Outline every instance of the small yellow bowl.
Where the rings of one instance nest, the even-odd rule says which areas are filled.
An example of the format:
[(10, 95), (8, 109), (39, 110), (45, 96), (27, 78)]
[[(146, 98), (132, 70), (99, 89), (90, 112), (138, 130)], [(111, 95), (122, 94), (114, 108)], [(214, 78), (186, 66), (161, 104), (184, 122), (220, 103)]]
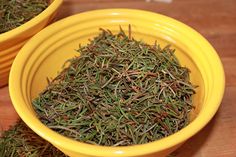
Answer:
[(11, 66), (14, 59), (16, 55), (24, 44), (34, 35), (42, 29), (51, 21), (59, 7), (62, 4), (63, 0), (52, 0), (50, 5), (41, 13), (29, 21), (22, 25), (14, 29), (4, 33), (0, 34), (0, 83), (0, 87), (6, 85), (8, 82), (8, 78)]
[[(113, 157), (124, 156), (151, 156), (160, 157), (165, 156), (177, 148), (184, 142), (203, 128), (215, 114), (221, 102), (224, 91), (225, 82), (224, 73), (221, 62), (217, 54), (211, 45), (201, 35), (191, 28), (180, 22), (168, 17), (154, 13), (140, 10), (122, 9), (107, 9), (82, 13), (64, 19), (49, 26), (36, 35), (25, 45), (17, 56), (13, 64), (10, 75), (10, 95), (15, 108), (19, 115), (28, 126), (39, 135), (51, 143), (66, 154), (73, 157), (97, 156)], [(88, 39), (98, 35), (98, 29), (101, 27), (106, 29), (110, 29), (114, 33), (119, 31), (119, 25), (127, 32), (129, 23), (132, 27), (132, 34), (135, 39), (141, 39), (150, 44), (154, 44), (155, 40), (163, 46), (170, 43), (176, 50), (176, 54), (182, 65), (190, 68), (191, 72), (190, 78), (194, 85), (198, 85), (197, 92), (194, 96), (194, 104), (196, 108), (191, 114), (192, 121), (189, 125), (178, 132), (170, 136), (160, 140), (140, 145), (117, 147), (109, 147), (93, 145), (79, 142), (63, 136), (50, 129), (40, 122), (33, 109), (31, 102), (47, 85), (46, 77), (55, 77), (65, 61), (70, 58), (79, 54), (74, 50), (78, 48), (79, 43), (84, 44), (88, 43)]]

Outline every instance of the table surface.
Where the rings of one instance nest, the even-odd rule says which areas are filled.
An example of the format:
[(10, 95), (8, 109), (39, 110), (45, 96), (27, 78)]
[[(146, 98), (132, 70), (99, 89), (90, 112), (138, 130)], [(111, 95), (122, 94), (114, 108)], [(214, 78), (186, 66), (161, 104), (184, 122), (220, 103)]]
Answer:
[[(110, 8), (131, 8), (148, 10), (170, 16), (187, 24), (194, 28), (209, 40), (209, 41), (216, 49), (223, 63), (226, 77), (226, 88), (224, 97), (218, 112), (209, 124), (200, 132), (189, 140), (179, 149), (175, 152), (177, 157), (236, 157), (236, 71), (236, 4), (236, 0), (159, 0), (64, 0), (64, 3), (55, 20), (80, 12), (97, 9)], [(15, 123), (18, 117), (12, 105), (8, 92), (8, 87), (0, 88), (0, 130), (6, 130), (11, 125)]]

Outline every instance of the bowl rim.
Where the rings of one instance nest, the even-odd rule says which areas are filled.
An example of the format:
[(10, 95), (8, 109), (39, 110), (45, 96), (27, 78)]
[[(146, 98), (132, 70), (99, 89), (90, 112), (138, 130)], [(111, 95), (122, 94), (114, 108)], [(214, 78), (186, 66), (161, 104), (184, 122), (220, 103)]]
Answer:
[(64, 0), (53, 0), (45, 10), (44, 10), (36, 16), (31, 19), (25, 23), (13, 29), (6, 32), (0, 34), (0, 43), (15, 37), (16, 36), (20, 35), (22, 33), (38, 24), (46, 18), (44, 17), (50, 16), (52, 12), (53, 12), (60, 6), (63, 1)]
[[(162, 151), (171, 147), (176, 146), (184, 142), (188, 139), (194, 135), (204, 127), (212, 118), (218, 109), (221, 101), (223, 97), (225, 85), (225, 77), (223, 67), (219, 57), (215, 50), (205, 38), (192, 28), (183, 23), (176, 20), (172, 18), (159, 14), (153, 12), (134, 9), (123, 9), (118, 8), (114, 9), (105, 9), (89, 11), (70, 16), (59, 21), (49, 26), (42, 31), (31, 39), (24, 47), (17, 56), (14, 62), (10, 73), (9, 86), (10, 96), (14, 106), (16, 110), (22, 119), (32, 130), (45, 139), (53, 143), (54, 145), (69, 151), (71, 152), (74, 151), (78, 153), (82, 153), (87, 155), (100, 156), (130, 156), (150, 154), (155, 152)], [(197, 117), (197, 118), (186, 127), (174, 134), (159, 140), (145, 144), (128, 146), (111, 147), (109, 146), (100, 146), (88, 144), (81, 142), (76, 141), (63, 136), (53, 131), (45, 126), (40, 122), (41, 124), (38, 123), (39, 119), (35, 120), (36, 123), (29, 123), (34, 117), (30, 115), (25, 115), (25, 113), (22, 113), (22, 109), (17, 105), (20, 101), (22, 103), (24, 102), (19, 100), (19, 95), (14, 88), (21, 87), (16, 82), (14, 78), (19, 78), (20, 74), (18, 65), (21, 65), (24, 58), (31, 53), (24, 50), (32, 47), (31, 42), (37, 41), (37, 37), (46, 32), (51, 30), (58, 25), (59, 25), (72, 18), (83, 16), (88, 17), (101, 13), (115, 13), (119, 12), (133, 14), (143, 14), (147, 16), (152, 16), (171, 21), (171, 23), (178, 27), (186, 30), (190, 35), (190, 33), (201, 43), (210, 51), (211, 51), (210, 56), (216, 61), (213, 63), (217, 63), (217, 73), (219, 76), (217, 79), (219, 86), (218, 85), (217, 97), (212, 99), (211, 106), (212, 107), (208, 107), (207, 113), (205, 112)], [(29, 121), (29, 116), (31, 119)], [(46, 129), (43, 133), (42, 131)], [(59, 139), (61, 140), (54, 140)]]

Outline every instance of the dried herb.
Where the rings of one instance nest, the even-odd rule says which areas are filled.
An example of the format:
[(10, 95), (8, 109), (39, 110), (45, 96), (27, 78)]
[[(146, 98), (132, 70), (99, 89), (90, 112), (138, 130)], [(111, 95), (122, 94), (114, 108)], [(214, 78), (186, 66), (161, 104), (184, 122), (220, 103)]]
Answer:
[(147, 143), (153, 141), (166, 137), (176, 132), (186, 126), (189, 122), (189, 112), (193, 109), (192, 96), (195, 92), (194, 87), (189, 80), (189, 69), (180, 65), (178, 60), (174, 54), (175, 50), (167, 46), (163, 49), (157, 44), (152, 46), (132, 38), (130, 29), (127, 36), (121, 28), (119, 34), (113, 34), (108, 30), (101, 29), (101, 33), (85, 46), (81, 46), (78, 51), (82, 55), (69, 60), (70, 66), (62, 71), (55, 79), (51, 81), (46, 89), (33, 101), (33, 105), (41, 121), (50, 128), (61, 134), (86, 143), (110, 146), (122, 146)]
[(40, 13), (45, 9), (48, 7), (48, 0), (0, 0), (0, 33), (3, 33), (13, 29), (23, 24), (31, 19)]
[(65, 155), (49, 143), (41, 138), (37, 135), (29, 128), (26, 125), (23, 121), (19, 121), (16, 125), (12, 126), (8, 131), (5, 131), (0, 139), (0, 156), (3, 157), (60, 157), (66, 157), (66, 155)]

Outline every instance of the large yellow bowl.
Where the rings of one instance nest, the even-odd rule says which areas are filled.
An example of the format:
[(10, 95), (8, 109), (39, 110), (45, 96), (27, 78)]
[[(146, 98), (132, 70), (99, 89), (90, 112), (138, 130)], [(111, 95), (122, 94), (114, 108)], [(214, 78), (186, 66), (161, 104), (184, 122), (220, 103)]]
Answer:
[(0, 87), (6, 85), (8, 82), (8, 78), (11, 66), (14, 59), (16, 55), (29, 38), (30, 38), (42, 29), (51, 21), (62, 2), (64, 0), (51, 0), (51, 4), (41, 13), (29, 21), (22, 25), (14, 29), (4, 33), (0, 34)]
[[(177, 148), (184, 142), (203, 128), (215, 114), (221, 102), (225, 85), (224, 74), (221, 62), (217, 54), (211, 45), (198, 33), (191, 28), (180, 22), (168, 17), (154, 13), (139, 10), (121, 9), (110, 9), (106, 10), (100, 10), (87, 12), (75, 15), (64, 19), (51, 25), (37, 34), (25, 45), (17, 56), (13, 64), (10, 75), (10, 95), (15, 108), (19, 115), (28, 126), (39, 135), (51, 143), (66, 154), (74, 157), (97, 156), (115, 157), (120, 156), (151, 156), (160, 157), (165, 156)], [(180, 131), (170, 136), (157, 141), (146, 144), (122, 147), (109, 147), (92, 145), (75, 141), (69, 138), (63, 136), (51, 130), (40, 122), (35, 113), (31, 104), (31, 100), (37, 96), (47, 85), (46, 77), (55, 77), (65, 61), (73, 56), (78, 55), (76, 51), (80, 43), (86, 44), (89, 39), (97, 35), (99, 27), (110, 29), (113, 32), (118, 32), (120, 25), (126, 32), (130, 23), (131, 25), (134, 38), (139, 39), (151, 44), (156, 40), (163, 46), (170, 43), (176, 50), (176, 55), (180, 60), (182, 65), (191, 69), (191, 81), (198, 86), (196, 95), (194, 95), (194, 104), (196, 108), (191, 115), (192, 122), (186, 127)]]

